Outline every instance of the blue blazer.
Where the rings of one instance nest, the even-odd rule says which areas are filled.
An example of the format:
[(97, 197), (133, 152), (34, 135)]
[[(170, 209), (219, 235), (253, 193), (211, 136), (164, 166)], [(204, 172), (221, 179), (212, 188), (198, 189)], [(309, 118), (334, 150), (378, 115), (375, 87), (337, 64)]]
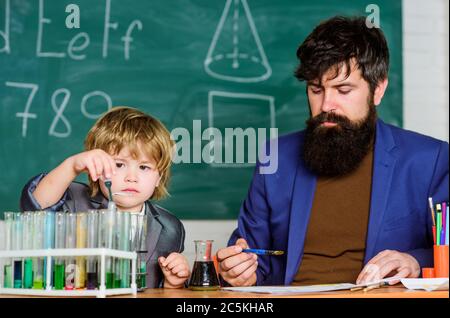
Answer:
[[(369, 222), (367, 233), (364, 265), (380, 251), (390, 249), (408, 253), (417, 259), (421, 267), (428, 267), (433, 265), (432, 248), (432, 220), (428, 205), (428, 197), (433, 197), (434, 202), (448, 201), (448, 164), (449, 150), (448, 143), (389, 125), (377, 119), (374, 154), (372, 187)], [(258, 257), (257, 285), (288, 285), (292, 282), (302, 260), (305, 238), (317, 180), (316, 176), (307, 169), (301, 157), (305, 133), (301, 131), (278, 138), (278, 170), (273, 174), (259, 174), (260, 163), (257, 164), (247, 197), (243, 203), (238, 219), (238, 227), (233, 233), (227, 245), (233, 245), (239, 237), (245, 238), (250, 247), (282, 250), (287, 251), (283, 257)]]

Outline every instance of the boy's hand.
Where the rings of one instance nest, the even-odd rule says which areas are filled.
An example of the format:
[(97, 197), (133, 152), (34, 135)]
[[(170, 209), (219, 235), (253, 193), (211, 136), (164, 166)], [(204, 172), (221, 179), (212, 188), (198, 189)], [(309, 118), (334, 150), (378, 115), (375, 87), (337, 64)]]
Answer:
[(186, 258), (182, 255), (174, 252), (170, 254), (167, 258), (163, 257), (158, 257), (159, 264), (165, 277), (164, 286), (166, 288), (182, 288), (184, 283), (188, 279), (190, 275), (190, 271), (188, 262)]
[(115, 174), (116, 164), (113, 158), (109, 154), (104, 151), (100, 149), (96, 149), (84, 152), (75, 155), (69, 158), (71, 162), (74, 171), (77, 175), (84, 171), (88, 172), (91, 178), (94, 182), (98, 180), (102, 175), (107, 178), (111, 178), (112, 174)]

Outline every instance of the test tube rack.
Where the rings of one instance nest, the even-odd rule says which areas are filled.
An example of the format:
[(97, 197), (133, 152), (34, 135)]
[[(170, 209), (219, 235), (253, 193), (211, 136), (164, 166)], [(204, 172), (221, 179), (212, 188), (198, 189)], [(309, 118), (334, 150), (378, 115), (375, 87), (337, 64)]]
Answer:
[[(29, 250), (16, 250), (0, 251), (0, 259), (8, 259), (32, 257), (42, 257), (47, 259), (46, 265), (46, 289), (5, 288), (0, 287), (0, 294), (26, 295), (41, 296), (63, 296), (67, 297), (76, 296), (95, 296), (98, 298), (104, 298), (111, 295), (117, 295), (130, 294), (137, 295), (136, 274), (136, 265), (137, 253), (111, 249), (101, 248), (77, 248), (73, 249), (51, 249)], [(95, 290), (53, 290), (51, 284), (51, 274), (52, 258), (57, 257), (73, 257), (76, 256), (100, 256), (100, 281), (99, 288)], [(131, 281), (130, 288), (117, 288), (107, 289), (105, 282), (105, 267), (106, 257), (113, 257), (131, 260)]]

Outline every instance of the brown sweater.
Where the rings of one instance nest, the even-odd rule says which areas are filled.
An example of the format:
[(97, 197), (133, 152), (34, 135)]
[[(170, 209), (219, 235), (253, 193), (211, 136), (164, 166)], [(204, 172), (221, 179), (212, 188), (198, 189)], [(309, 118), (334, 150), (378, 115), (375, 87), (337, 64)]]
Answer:
[(318, 178), (313, 204), (304, 246), (304, 255), (292, 285), (305, 285), (335, 283), (354, 283), (363, 266), (365, 251), (367, 228), (369, 215), (372, 177), (373, 148), (355, 171), (346, 176), (334, 178)]

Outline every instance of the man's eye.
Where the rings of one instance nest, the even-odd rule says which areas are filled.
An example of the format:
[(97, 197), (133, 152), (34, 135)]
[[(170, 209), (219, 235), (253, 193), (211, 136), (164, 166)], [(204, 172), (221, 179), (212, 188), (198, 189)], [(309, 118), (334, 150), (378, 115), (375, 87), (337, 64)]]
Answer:
[(314, 94), (320, 94), (321, 93), (321, 89), (311, 89), (311, 92)]
[(339, 90), (339, 93), (343, 95), (345, 95), (351, 92), (351, 90)]
[(122, 163), (116, 163), (116, 167), (119, 168), (123, 167), (125, 165)]

